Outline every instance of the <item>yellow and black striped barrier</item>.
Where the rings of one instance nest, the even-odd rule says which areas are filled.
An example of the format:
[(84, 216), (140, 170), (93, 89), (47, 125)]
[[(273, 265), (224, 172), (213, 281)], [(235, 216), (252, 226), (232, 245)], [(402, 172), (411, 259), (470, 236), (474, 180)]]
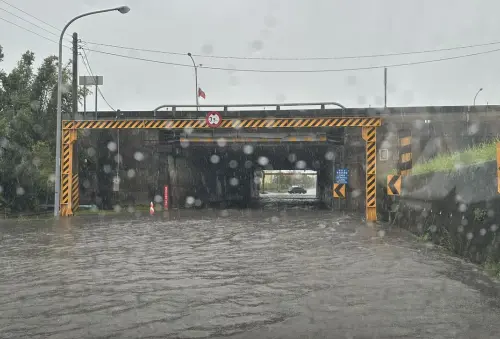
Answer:
[[(77, 130), (86, 129), (211, 129), (204, 119), (176, 119), (158, 120), (139, 119), (135, 120), (67, 120), (63, 121), (61, 172), (61, 185), (60, 212), (62, 216), (71, 216), (79, 208), (79, 183), (78, 174), (74, 173), (73, 159), (75, 155), (73, 148), (77, 138)], [(363, 138), (366, 142), (366, 217), (368, 221), (376, 221), (376, 127), (381, 126), (381, 118), (375, 117), (328, 117), (314, 118), (297, 117), (293, 118), (256, 118), (224, 119), (216, 129), (236, 129), (287, 128), (306, 128), (310, 129), (336, 127), (362, 127)], [(266, 138), (264, 142), (288, 142), (327, 141), (326, 136), (314, 137)], [(227, 142), (263, 142), (262, 138), (233, 138)], [(187, 138), (188, 142), (218, 142), (217, 138)], [(411, 147), (410, 148), (410, 169), (411, 167)], [(411, 137), (409, 143), (411, 145)]]
[(367, 221), (377, 221), (376, 204), (376, 134), (376, 127), (364, 127), (362, 133), (363, 138), (366, 143), (366, 215)]
[[(216, 129), (224, 129), (231, 128), (238, 129), (242, 128), (249, 129), (272, 128), (314, 128), (337, 127), (364, 127), (371, 126), (376, 127), (381, 125), (381, 119), (369, 117), (352, 117), (346, 118), (330, 117), (332, 118), (324, 117), (320, 118), (292, 118), (274, 119), (270, 118), (258, 119), (250, 119), (246, 118), (238, 119), (224, 119)], [(182, 129), (186, 128), (199, 129), (213, 129), (206, 124), (205, 119), (173, 119), (171, 120), (93, 120), (71, 121), (63, 121), (63, 129)]]
[(403, 176), (411, 175), (412, 165), (412, 137), (410, 129), (404, 129), (399, 131), (398, 140), (399, 138), (399, 154), (398, 169), (398, 173)]
[(75, 193), (74, 186), (75, 182), (78, 187), (78, 175), (75, 180), (73, 169), (73, 147), (77, 137), (77, 132), (74, 130), (64, 130), (62, 138), (62, 150), (61, 173), (61, 177), (60, 212), (62, 216), (69, 216), (73, 215), (73, 204), (74, 202), (78, 203), (79, 198), (74, 197)]

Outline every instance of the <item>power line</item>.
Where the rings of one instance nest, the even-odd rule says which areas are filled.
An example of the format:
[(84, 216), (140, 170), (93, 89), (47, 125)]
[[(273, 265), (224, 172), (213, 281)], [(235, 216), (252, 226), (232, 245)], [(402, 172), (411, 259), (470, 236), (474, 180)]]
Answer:
[[(85, 49), (82, 48), (84, 60), (84, 63), (87, 69), (87, 71), (89, 71), (91, 76), (94, 77), (94, 74), (91, 67), (86, 54)], [(109, 103), (98, 86), (96, 86), (98, 93), (105, 102), (110, 109), (114, 111), (116, 111)], [(97, 93), (94, 94), (97, 95)], [(87, 67), (88, 64), (88, 69)]]
[[(252, 69), (232, 68), (208, 66), (204, 65), (203, 69), (240, 72), (269, 73), (323, 73), (334, 72), (353, 71), (366, 70), (401, 67), (453, 60), (492, 53), (499, 52), (500, 48), (497, 49), (454, 56), (420, 61), (401, 63), (377, 65), (378, 66), (371, 66), (347, 68), (329, 69), (293, 70)], [(83, 48), (88, 51), (92, 51), (98, 53), (122, 58), (142, 61), (159, 64), (193, 68), (193, 65), (175, 63), (138, 57), (129, 56), (121, 54), (101, 51), (87, 48)]]
[[(0, 17), (0, 20), (2, 20), (19, 28), (29, 32), (38, 36), (42, 38), (52, 42), (58, 44), (59, 42), (46, 37), (34, 31), (19, 25), (15, 23), (4, 18)], [(71, 49), (72, 48), (66, 45), (62, 45), (65, 47), (69, 49)]]
[(47, 29), (32, 22), (20, 16), (5, 9), (0, 7), (0, 11), (1, 10), (17, 18), (29, 23), (34, 26), (45, 31), (46, 32), (53, 35), (58, 36), (57, 34)]
[(44, 24), (58, 31), (61, 31), (58, 28), (36, 17), (21, 9), (11, 4), (6, 1), (2, 0), (0, 0), (0, 1), (13, 8), (27, 15)]
[[(418, 54), (423, 54), (466, 49), (496, 45), (500, 44), (500, 40), (499, 41), (491, 42), (479, 44), (458, 46), (446, 48), (422, 50), (420, 51), (409, 51), (379, 54), (359, 55), (346, 56), (328, 57), (293, 57), (289, 58), (267, 57), (249, 57), (227, 56), (213, 55), (191, 54), (196, 57), (218, 59), (250, 60), (282, 61), (302, 61), (325, 60), (363, 59), (368, 58), (388, 57), (395, 56), (400, 56)], [(160, 54), (186, 56), (188, 53), (175, 52), (152, 49), (148, 49), (131, 47), (109, 44), (106, 44), (86, 41), (86, 44), (113, 48)]]
[[(53, 33), (44, 28), (37, 25), (31, 22), (12, 13), (4, 9), (1, 9), (8, 13), (15, 16), (40, 28), (48, 32), (57, 36), (59, 36), (61, 29), (56, 27), (53, 25), (25, 11), (20, 8), (15, 6), (4, 0), (0, 0), (0, 2), (2, 2), (11, 7), (40, 22), (46, 25), (47, 26), (52, 28), (58, 32), (58, 34)], [(66, 33), (67, 36), (71, 36), (70, 34)]]

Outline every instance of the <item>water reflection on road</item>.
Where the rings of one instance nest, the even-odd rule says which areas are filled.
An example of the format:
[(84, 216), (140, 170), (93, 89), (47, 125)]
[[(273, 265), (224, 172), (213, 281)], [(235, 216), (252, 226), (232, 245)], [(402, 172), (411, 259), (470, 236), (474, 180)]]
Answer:
[[(164, 216), (96, 217), (78, 217), (55, 224), (51, 222), (0, 223), (0, 338), (85, 338), (89, 337), (164, 338), (216, 337), (255, 338), (300, 338), (303, 334), (315, 338), (460, 338), (498, 338), (500, 331), (500, 311), (495, 305), (497, 287), (482, 275), (466, 265), (408, 243), (404, 233), (368, 227), (357, 217), (313, 208), (313, 204), (300, 209), (293, 205), (279, 210), (181, 211)], [(473, 275), (474, 284), (462, 282), (456, 271)], [(486, 290), (473, 285), (489, 286)], [(273, 197), (265, 199), (272, 205)]]

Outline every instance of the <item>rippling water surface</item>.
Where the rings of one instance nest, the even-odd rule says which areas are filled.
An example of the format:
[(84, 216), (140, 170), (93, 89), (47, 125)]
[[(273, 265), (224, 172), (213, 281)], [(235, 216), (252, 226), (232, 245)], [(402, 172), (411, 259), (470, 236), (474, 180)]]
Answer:
[[(5, 338), (148, 338), (194, 338), (217, 337), (258, 338), (402, 338), (499, 338), (500, 328), (497, 287), (472, 267), (410, 244), (400, 233), (368, 227), (357, 217), (307, 208), (294, 208), (283, 211), (223, 211), (173, 212), (168, 216), (117, 218), (80, 217), (58, 222), (14, 222), (0, 224), (0, 337)], [(467, 282), (461, 275), (467, 271)]]

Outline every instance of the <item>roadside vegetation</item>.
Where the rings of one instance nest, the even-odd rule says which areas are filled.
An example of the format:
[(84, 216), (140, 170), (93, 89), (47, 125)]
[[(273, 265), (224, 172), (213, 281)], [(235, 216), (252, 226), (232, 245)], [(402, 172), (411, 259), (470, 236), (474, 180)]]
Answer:
[[(4, 55), (0, 45), (0, 216), (17, 215), (21, 212), (30, 214), (44, 211), (43, 206), (53, 204), (53, 190), (55, 159), (55, 149), (57, 86), (57, 57), (50, 56), (40, 61), (37, 67), (34, 53), (28, 51), (23, 54), (15, 67), (9, 73), (1, 68)], [(64, 86), (62, 106), (63, 116), (71, 111), (70, 71), (69, 62), (64, 65), (63, 82)]]
[[(415, 175), (437, 172), (451, 172), (456, 171), (462, 167), (465, 166), (473, 165), (495, 160), (496, 158), (496, 145), (499, 139), (486, 143), (482, 143), (469, 148), (463, 151), (459, 152), (441, 154), (427, 161), (416, 163), (412, 170), (412, 174)], [(397, 173), (393, 169), (392, 174)]]

